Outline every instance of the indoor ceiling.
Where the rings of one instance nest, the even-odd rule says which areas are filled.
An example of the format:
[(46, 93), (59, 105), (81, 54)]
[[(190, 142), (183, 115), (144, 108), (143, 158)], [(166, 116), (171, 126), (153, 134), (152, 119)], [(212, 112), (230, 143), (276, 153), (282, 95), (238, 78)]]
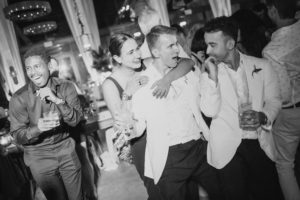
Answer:
[[(33, 20), (28, 22), (22, 21), (16, 22), (14, 23), (16, 32), (20, 47), (24, 47), (33, 44), (47, 40), (55, 38), (60, 38), (70, 36), (71, 32), (65, 17), (59, 0), (47, 0), (50, 4), (52, 9), (51, 13), (47, 15)], [(110, 26), (114, 25), (118, 22), (118, 11), (123, 5), (125, 1), (132, 4), (138, 0), (93, 0), (99, 29), (104, 29)], [(53, 31), (49, 32), (45, 34), (33, 35), (23, 35), (23, 28), (27, 26), (36, 23), (43, 22), (45, 21), (55, 21), (57, 24), (57, 29)], [(187, 5), (192, 5), (191, 7), (195, 8), (199, 7), (200, 11), (205, 7), (205, 9), (209, 9), (208, 0), (181, 0)], [(176, 16), (178, 11), (173, 8), (174, 2), (179, 2), (180, 0), (167, 0), (169, 13), (171, 17), (170, 18), (174, 15)], [(11, 4), (19, 2), (23, 0), (8, 0), (8, 4)], [(233, 3), (237, 1), (242, 2), (248, 2), (252, 0), (232, 0)], [(45, 0), (39, 0), (42, 1), (47, 1)], [(196, 6), (193, 5), (196, 4)]]

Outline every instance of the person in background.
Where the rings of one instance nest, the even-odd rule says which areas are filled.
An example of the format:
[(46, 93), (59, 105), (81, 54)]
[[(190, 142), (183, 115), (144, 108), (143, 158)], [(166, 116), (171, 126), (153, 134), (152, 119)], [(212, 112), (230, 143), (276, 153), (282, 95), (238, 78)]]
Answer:
[[(294, 166), (295, 157), (300, 139), (300, 57), (300, 21), (297, 21), (294, 17), (296, 10), (295, 0), (278, 1), (280, 0), (267, 0), (266, 2), (270, 19), (276, 24), (277, 30), (272, 35), (270, 43), (263, 49), (263, 56), (268, 59), (279, 78), (280, 91), (282, 104), (282, 109), (279, 113), (278, 117), (273, 127), (273, 133), (278, 157), (276, 163), (278, 173), (281, 186), (286, 200), (293, 200), (300, 199), (300, 190), (295, 177)], [(295, 170), (300, 170), (300, 166)]]
[(200, 71), (198, 74), (203, 73), (205, 69), (203, 63), (204, 65), (204, 62), (207, 57), (206, 50), (207, 46), (204, 39), (204, 33), (203, 28), (201, 28), (196, 31), (196, 32), (193, 39), (192, 40), (191, 47), (191, 51), (192, 59), (196, 64), (199, 67)]
[(266, 36), (269, 41), (270, 41), (272, 32), (274, 32), (275, 28), (275, 26), (273, 22), (271, 20), (268, 15), (268, 11), (267, 7), (265, 3), (258, 3), (254, 5), (251, 10), (252, 10), (254, 14), (258, 16), (262, 21), (267, 30), (266, 32)]
[(171, 27), (175, 28), (177, 31), (177, 39), (179, 44), (182, 48), (185, 53), (190, 57), (192, 56), (190, 56), (191, 54), (191, 50), (189, 46), (188, 47), (187, 36), (185, 29), (179, 25), (177, 24), (172, 24)]
[(50, 77), (49, 64), (50, 60), (44, 48), (31, 48), (24, 55), (25, 70), (30, 81), (13, 95), (10, 101), (9, 108), (9, 113), (11, 125), (10, 131), (17, 143), (24, 146), (24, 159), (25, 163), (30, 169), (35, 181), (42, 190), (48, 200), (81, 200), (82, 196), (81, 189), (81, 166), (75, 150), (75, 141), (69, 137), (69, 126), (75, 126), (81, 121), (83, 114), (77, 94), (74, 85), (70, 82)]
[[(144, 8), (141, 13), (139, 17), (138, 15), (138, 24), (142, 33), (143, 33), (145, 39), (148, 33), (150, 32), (151, 28), (157, 25), (159, 25), (161, 24), (161, 20), (159, 14), (153, 9), (148, 6)], [(151, 57), (151, 54), (146, 39), (144, 41), (142, 45), (140, 47), (141, 54), (141, 58), (143, 59)]]
[(237, 11), (230, 17), (236, 21), (239, 27), (239, 31), (237, 43), (237, 48), (243, 53), (252, 56), (260, 58), (262, 57), (262, 51), (268, 42), (269, 41), (266, 35), (268, 35), (269, 34), (267, 29), (262, 20), (258, 17), (250, 10), (245, 9), (241, 9)]
[(270, 158), (274, 159), (274, 150), (272, 144), (272, 134), (268, 132), (280, 109), (281, 102), (280, 101), (277, 81), (276, 76), (269, 63), (265, 60), (245, 55), (238, 51), (236, 45), (238, 34), (238, 26), (230, 17), (220, 17), (212, 20), (205, 24), (204, 30), (205, 34), (204, 36), (207, 47), (207, 53), (209, 56), (205, 62), (208, 73), (203, 73), (201, 83), (201, 93), (200, 104), (202, 112), (207, 116), (212, 118), (208, 140), (207, 157), (209, 164), (218, 169), (221, 182), (227, 200), (244, 200), (253, 199), (257, 200), (276, 199), (282, 199), (282, 196), (274, 162)]

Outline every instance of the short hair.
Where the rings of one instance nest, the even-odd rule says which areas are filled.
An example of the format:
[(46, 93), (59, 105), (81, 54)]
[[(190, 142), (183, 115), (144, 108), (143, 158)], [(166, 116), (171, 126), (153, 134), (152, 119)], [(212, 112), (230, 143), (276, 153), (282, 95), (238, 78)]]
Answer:
[(296, 0), (266, 0), (266, 4), (269, 8), (269, 6), (274, 6), (277, 10), (279, 14), (280, 17), (284, 19), (290, 19), (295, 17), (295, 14), (297, 10), (297, 6)]
[(197, 30), (192, 40), (191, 49), (192, 52), (197, 53), (199, 51), (203, 51), (205, 52), (207, 48), (207, 46), (204, 39), (204, 33), (203, 28), (201, 28)]
[(113, 35), (110, 40), (109, 47), (109, 51), (111, 55), (115, 55), (120, 56), (121, 52), (121, 50), (125, 42), (129, 39), (134, 39), (130, 34), (124, 33), (119, 33), (114, 35)]
[(146, 38), (150, 51), (151, 50), (154, 48), (160, 36), (164, 34), (171, 35), (177, 36), (176, 35), (177, 30), (174, 28), (162, 25), (156, 25), (158, 26), (154, 26), (147, 35)]
[(205, 24), (204, 29), (203, 29), (205, 33), (210, 33), (215, 32), (222, 31), (224, 35), (231, 37), (234, 41), (237, 41), (238, 34), (238, 30), (239, 28), (237, 23), (232, 19), (228, 17), (223, 16), (221, 17), (215, 18)]
[(46, 64), (50, 62), (51, 57), (48, 54), (45, 48), (43, 47), (34, 47), (29, 49), (28, 49), (23, 56), (23, 58), (24, 62), (27, 58), (34, 56), (39, 56), (43, 59)]
[[(109, 51), (111, 55), (112, 56), (117, 55), (115, 56), (120, 56), (121, 54), (121, 50), (125, 42), (129, 39), (134, 39), (130, 34), (124, 33), (119, 33), (114, 35), (113, 35), (110, 40), (109, 47)], [(115, 65), (117, 64), (115, 60), (113, 58), (112, 60), (113, 64)]]

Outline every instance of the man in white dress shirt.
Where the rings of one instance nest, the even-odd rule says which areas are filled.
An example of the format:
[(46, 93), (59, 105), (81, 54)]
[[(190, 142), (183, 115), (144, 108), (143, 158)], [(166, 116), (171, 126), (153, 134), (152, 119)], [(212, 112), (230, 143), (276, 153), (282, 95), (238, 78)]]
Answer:
[(279, 112), (281, 103), (279, 97), (277, 80), (275, 75), (267, 60), (260, 59), (242, 54), (236, 48), (236, 43), (238, 32), (238, 25), (228, 17), (220, 17), (212, 20), (206, 24), (204, 28), (205, 34), (205, 41), (207, 45), (207, 53), (210, 57), (205, 62), (206, 67), (209, 72), (203, 74), (201, 82), (201, 109), (205, 115), (212, 117), (212, 122), (210, 127), (210, 131), (208, 149), (208, 163), (217, 168), (219, 173), (222, 187), (228, 200), (244, 200), (253, 199), (257, 200), (276, 199), (282, 199), (280, 188), (276, 171), (275, 165), (267, 156), (274, 159), (274, 149), (272, 145), (272, 134), (262, 129), (270, 129), (273, 121)]
[(137, 91), (132, 98), (132, 110), (135, 122), (134, 127), (138, 138), (147, 127), (147, 139), (145, 159), (145, 176), (152, 178), (159, 189), (163, 199), (182, 200), (186, 199), (187, 189), (187, 182), (191, 180), (195, 181), (201, 184), (208, 193), (211, 199), (222, 199), (220, 196), (219, 184), (217, 177), (216, 170), (207, 164), (206, 155), (207, 142), (201, 139), (201, 132), (207, 137), (209, 130), (201, 115), (199, 104), (200, 93), (199, 90), (199, 83), (197, 77), (191, 72), (175, 81), (172, 84), (167, 98), (161, 99), (157, 99), (153, 96), (151, 87), (154, 82), (162, 78), (166, 73), (177, 65), (179, 50), (176, 37), (176, 31), (172, 28), (160, 25), (152, 28), (146, 38), (153, 57), (153, 61), (142, 74), (149, 77), (149, 81), (146, 86)]
[[(283, 193), (286, 200), (296, 200), (300, 199), (300, 189), (295, 176), (294, 166), (295, 157), (300, 139), (300, 21), (297, 21), (294, 17), (296, 9), (295, 0), (287, 0), (283, 1), (279, 0), (267, 0), (268, 15), (277, 27), (277, 30), (272, 35), (270, 43), (263, 49), (263, 56), (268, 59), (279, 78), (280, 90), (282, 105), (282, 109), (279, 113), (278, 117), (273, 127), (273, 131), (277, 156), (276, 165)], [(300, 167), (296, 165), (298, 172)]]

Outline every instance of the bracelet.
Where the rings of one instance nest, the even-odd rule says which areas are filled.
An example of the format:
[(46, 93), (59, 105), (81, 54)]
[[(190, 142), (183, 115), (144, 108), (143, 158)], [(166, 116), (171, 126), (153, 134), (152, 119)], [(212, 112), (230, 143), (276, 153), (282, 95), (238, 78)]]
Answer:
[(132, 95), (127, 95), (124, 91), (122, 95), (122, 100), (127, 101), (132, 99)]

